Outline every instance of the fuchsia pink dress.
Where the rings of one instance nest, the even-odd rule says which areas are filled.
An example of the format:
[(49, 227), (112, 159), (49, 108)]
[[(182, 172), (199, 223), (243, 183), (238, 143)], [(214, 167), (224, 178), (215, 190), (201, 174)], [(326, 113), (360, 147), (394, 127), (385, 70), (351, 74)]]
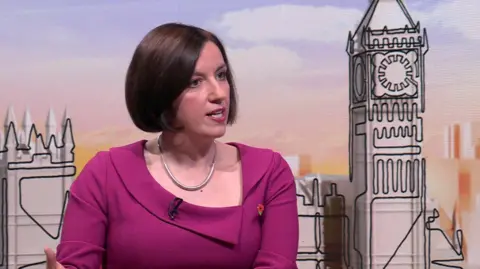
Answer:
[[(243, 204), (239, 206), (216, 208), (198, 206), (184, 201), (178, 206), (175, 217), (171, 219), (168, 214), (171, 208), (171, 203), (176, 197), (158, 184), (148, 171), (143, 153), (145, 141), (140, 141), (129, 145), (113, 148), (107, 152), (101, 152), (89, 161), (73, 184), (65, 216), (60, 244), (57, 249), (57, 259), (66, 268), (96, 269), (101, 266), (105, 269), (283, 269), (296, 269), (296, 258), (299, 236), (295, 184), (293, 175), (286, 161), (277, 153), (267, 149), (256, 148), (237, 143), (231, 143), (240, 151), (243, 177)], [(264, 207), (263, 213), (259, 214), (258, 206)]]

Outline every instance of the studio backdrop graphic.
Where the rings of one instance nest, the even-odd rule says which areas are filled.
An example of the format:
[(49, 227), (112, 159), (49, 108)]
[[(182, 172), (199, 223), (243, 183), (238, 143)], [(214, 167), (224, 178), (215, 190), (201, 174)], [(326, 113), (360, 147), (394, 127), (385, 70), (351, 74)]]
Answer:
[(480, 182), (480, 128), (478, 102), (480, 56), (477, 52), (480, 2), (473, 0), (444, 0), (300, 1), (295, 5), (278, 0), (267, 3), (206, 1), (201, 7), (194, 1), (121, 1), (107, 3), (88, 1), (75, 4), (62, 1), (41, 2), (19, 1), (0, 4), (0, 106), (4, 108), (4, 129), (0, 133), (0, 268), (44, 268), (43, 246), (57, 246), (70, 185), (86, 163), (96, 152), (153, 136), (137, 131), (130, 122), (123, 98), (124, 76), (134, 48), (146, 32), (161, 23), (179, 21), (204, 27), (218, 34), (227, 46), (237, 81), (241, 108), (239, 122), (230, 128), (224, 140), (271, 148), (282, 153), (296, 176), (300, 231), (297, 265), (300, 269), (342, 268), (480, 268)]

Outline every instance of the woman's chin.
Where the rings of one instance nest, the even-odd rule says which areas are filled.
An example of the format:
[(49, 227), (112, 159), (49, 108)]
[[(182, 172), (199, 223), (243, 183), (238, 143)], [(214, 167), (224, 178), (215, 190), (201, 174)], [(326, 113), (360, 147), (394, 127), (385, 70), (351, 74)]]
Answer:
[(226, 131), (226, 126), (221, 126), (223, 127), (218, 126), (220, 127), (209, 128), (204, 132), (205, 136), (212, 137), (213, 139), (217, 139), (222, 137), (225, 135)]

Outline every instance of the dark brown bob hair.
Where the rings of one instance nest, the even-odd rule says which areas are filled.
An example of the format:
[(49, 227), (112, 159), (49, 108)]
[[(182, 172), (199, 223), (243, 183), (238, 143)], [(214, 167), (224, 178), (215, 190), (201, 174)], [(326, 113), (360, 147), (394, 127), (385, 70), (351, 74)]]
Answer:
[(136, 48), (127, 72), (125, 86), (125, 96), (127, 108), (131, 118), (136, 127), (145, 132), (154, 133), (161, 132), (165, 130), (176, 131), (172, 126), (172, 122), (175, 118), (176, 110), (174, 103), (190, 84), (190, 80), (193, 75), (197, 61), (204, 46), (208, 42), (213, 42), (220, 50), (227, 68), (226, 78), (230, 87), (230, 104), (227, 124), (234, 124), (237, 114), (237, 98), (235, 85), (231, 69), (224, 46), (217, 36), (210, 32), (194, 26), (177, 23), (168, 23), (156, 27), (147, 34)]

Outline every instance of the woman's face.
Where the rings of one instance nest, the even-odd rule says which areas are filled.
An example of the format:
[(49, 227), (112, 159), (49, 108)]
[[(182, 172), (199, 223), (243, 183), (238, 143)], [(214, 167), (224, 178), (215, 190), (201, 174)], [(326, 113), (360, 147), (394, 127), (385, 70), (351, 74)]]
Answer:
[(190, 85), (177, 100), (177, 107), (176, 120), (178, 124), (184, 128), (184, 132), (208, 137), (217, 138), (225, 134), (228, 115), (230, 89), (230, 86), (227, 80), (227, 69), (222, 54), (216, 45), (211, 42), (207, 42), (204, 47), (197, 62), (194, 73), (191, 79)]

